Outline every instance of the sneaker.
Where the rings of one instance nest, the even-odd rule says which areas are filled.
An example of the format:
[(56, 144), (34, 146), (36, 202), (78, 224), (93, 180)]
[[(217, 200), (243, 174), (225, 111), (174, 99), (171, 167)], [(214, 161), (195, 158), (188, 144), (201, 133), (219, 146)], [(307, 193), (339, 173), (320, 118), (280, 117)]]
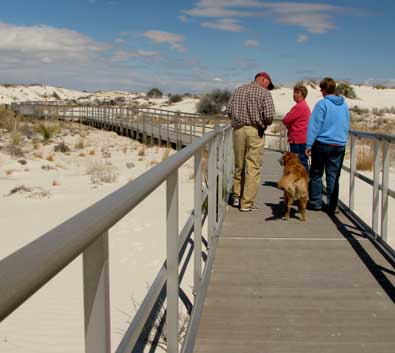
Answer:
[(237, 209), (240, 205), (240, 198), (236, 196), (233, 196), (232, 202), (232, 206), (235, 207), (237, 207)]
[(320, 211), (323, 209), (320, 207), (315, 207), (313, 206), (309, 203), (308, 203), (306, 208), (307, 210), (316, 211)]
[(257, 211), (261, 208), (257, 207), (259, 206), (253, 205), (250, 207), (244, 208), (240, 208), (241, 213), (242, 212), (246, 212)]

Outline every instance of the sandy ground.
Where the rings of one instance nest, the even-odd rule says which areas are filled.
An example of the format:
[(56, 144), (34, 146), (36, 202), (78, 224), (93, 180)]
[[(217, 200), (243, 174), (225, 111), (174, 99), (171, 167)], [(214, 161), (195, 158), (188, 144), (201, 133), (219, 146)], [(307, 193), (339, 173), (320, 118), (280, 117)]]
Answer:
[[(111, 132), (101, 131), (83, 127), (81, 131), (85, 147), (77, 150), (74, 145), (81, 142), (79, 128), (74, 128), (64, 136), (58, 135), (51, 144), (29, 150), (29, 142), (24, 146), (26, 166), (21, 164), (0, 151), (0, 220), (1, 236), (0, 259), (5, 257), (144, 172), (153, 164), (160, 161), (166, 149), (157, 147), (147, 148), (144, 156), (138, 156), (140, 144)], [(166, 245), (165, 238), (165, 185), (163, 184), (134, 210), (111, 229), (109, 238), (112, 350), (116, 348), (135, 310), (134, 303), (140, 303), (165, 258)], [(0, 353), (30, 352), (35, 353), (84, 352), (83, 292), (82, 287), (82, 261), (79, 257), (11, 315), (0, 324)], [(180, 169), (179, 212), (180, 230), (193, 207), (192, 159)], [(106, 163), (117, 177), (116, 181), (109, 183), (93, 182), (92, 176), (86, 174), (94, 163)], [(69, 155), (59, 152), (53, 152), (53, 146), (63, 139), (71, 148)], [(38, 188), (37, 192), (9, 194), (12, 189), (21, 185)], [(184, 289), (192, 299), (191, 279), (188, 272)], [(48, 156), (52, 156), (53, 161), (47, 161)]]

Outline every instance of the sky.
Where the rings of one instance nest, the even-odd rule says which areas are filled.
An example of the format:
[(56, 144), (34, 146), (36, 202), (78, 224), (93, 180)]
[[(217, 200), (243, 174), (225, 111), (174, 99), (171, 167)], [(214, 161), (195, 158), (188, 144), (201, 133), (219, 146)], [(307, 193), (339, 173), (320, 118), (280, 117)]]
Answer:
[(116, 90), (145, 92), (156, 86), (165, 93), (203, 93), (217, 88), (232, 89), (241, 84), (251, 81), (257, 72), (265, 71), (270, 74), (275, 85), (288, 85), (301, 80), (329, 77), (354, 83), (382, 83), (395, 86), (395, 35), (395, 2), (391, 0), (375, 1), (366, 0), (320, 1), (204, 0), (150, 0), (146, 1), (128, 0), (0, 0), (0, 83), (34, 83), (87, 91)]

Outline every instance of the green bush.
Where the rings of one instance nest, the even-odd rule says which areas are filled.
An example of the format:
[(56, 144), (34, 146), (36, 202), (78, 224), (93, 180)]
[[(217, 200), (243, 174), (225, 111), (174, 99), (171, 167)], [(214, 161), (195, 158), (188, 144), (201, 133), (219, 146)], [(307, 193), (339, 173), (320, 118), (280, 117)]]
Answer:
[(222, 112), (224, 105), (226, 105), (230, 98), (231, 94), (230, 90), (224, 90), (216, 89), (211, 92), (202, 96), (198, 104), (197, 105), (197, 109), (198, 113), (203, 114), (217, 114)]
[(357, 98), (356, 94), (353, 88), (347, 83), (339, 83), (336, 87), (336, 94), (339, 95), (345, 96), (347, 98), (353, 99)]
[(175, 95), (169, 95), (169, 103), (175, 103), (179, 102), (183, 100), (183, 97), (182, 96), (178, 94), (173, 94)]
[(150, 98), (162, 98), (163, 94), (161, 90), (157, 88), (153, 88), (147, 92), (147, 97)]

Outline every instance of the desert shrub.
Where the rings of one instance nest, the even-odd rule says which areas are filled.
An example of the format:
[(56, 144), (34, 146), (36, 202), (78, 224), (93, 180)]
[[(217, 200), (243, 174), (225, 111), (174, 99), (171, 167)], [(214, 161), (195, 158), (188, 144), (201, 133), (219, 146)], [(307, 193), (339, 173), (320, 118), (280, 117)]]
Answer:
[(10, 131), (14, 128), (15, 123), (14, 121), (15, 117), (15, 113), (13, 111), (4, 109), (0, 109), (0, 128), (5, 130)]
[(81, 137), (80, 137), (75, 144), (75, 148), (78, 149), (83, 149), (85, 146), (84, 139)]
[(51, 132), (47, 125), (43, 123), (39, 123), (38, 125), (38, 129), (41, 134), (44, 141), (48, 141), (51, 137)]
[(231, 91), (225, 90), (216, 89), (211, 92), (202, 96), (200, 100), (197, 105), (197, 109), (198, 113), (203, 114), (217, 114), (222, 112), (224, 105), (226, 105), (231, 95)]
[(183, 97), (182, 96), (178, 94), (173, 94), (175, 95), (170, 95), (169, 98), (169, 103), (175, 103), (179, 102), (183, 100)]
[(386, 112), (385, 109), (373, 108), (372, 109), (372, 114), (378, 116), (383, 116), (385, 113)]
[(17, 131), (15, 131), (10, 134), (10, 144), (14, 146), (18, 146), (20, 143), (22, 138), (21, 134)]
[(205, 115), (212, 114), (217, 114), (221, 111), (221, 107), (212, 100), (208, 95), (203, 95), (197, 104), (196, 109), (197, 107), (197, 112), (201, 114), (207, 114)]
[(69, 152), (70, 150), (69, 146), (63, 141), (58, 144), (54, 146), (54, 152), (63, 152), (61, 153)]
[(51, 96), (56, 99), (59, 100), (61, 100), (61, 97), (55, 92), (53, 92)]
[(147, 92), (147, 97), (150, 98), (162, 98), (163, 94), (161, 90), (157, 88), (153, 88)]
[(355, 107), (350, 108), (350, 112), (353, 112), (359, 115), (366, 114), (367, 114), (369, 113), (369, 109), (365, 108), (361, 108), (357, 106), (353, 106)]
[(336, 89), (336, 94), (339, 95), (345, 96), (347, 98), (353, 99), (357, 98), (356, 94), (353, 88), (349, 84), (345, 82), (340, 82), (342, 83), (337, 84)]
[(357, 149), (357, 153), (356, 160), (357, 158), (356, 165), (356, 169), (359, 170), (366, 171), (370, 171), (373, 169), (374, 161), (374, 156), (373, 147), (372, 149), (370, 145), (365, 145), (361, 146), (358, 147), (361, 147)]
[(163, 161), (169, 158), (170, 152), (171, 152), (171, 148), (166, 148), (166, 149), (163, 154), (161, 160), (162, 161)]
[(105, 163), (101, 161), (94, 161), (88, 166), (87, 170), (87, 174), (91, 176), (91, 183), (95, 184), (110, 183), (116, 182), (118, 178), (118, 174), (115, 167), (111, 164)]
[(16, 194), (21, 194), (29, 198), (40, 199), (45, 197), (49, 197), (50, 193), (48, 190), (45, 190), (39, 187), (28, 187), (24, 185), (19, 185), (10, 190), (9, 194), (6, 196), (10, 196)]
[(146, 147), (147, 146), (143, 145), (139, 147), (137, 151), (137, 155), (140, 156), (145, 156), (146, 151)]

